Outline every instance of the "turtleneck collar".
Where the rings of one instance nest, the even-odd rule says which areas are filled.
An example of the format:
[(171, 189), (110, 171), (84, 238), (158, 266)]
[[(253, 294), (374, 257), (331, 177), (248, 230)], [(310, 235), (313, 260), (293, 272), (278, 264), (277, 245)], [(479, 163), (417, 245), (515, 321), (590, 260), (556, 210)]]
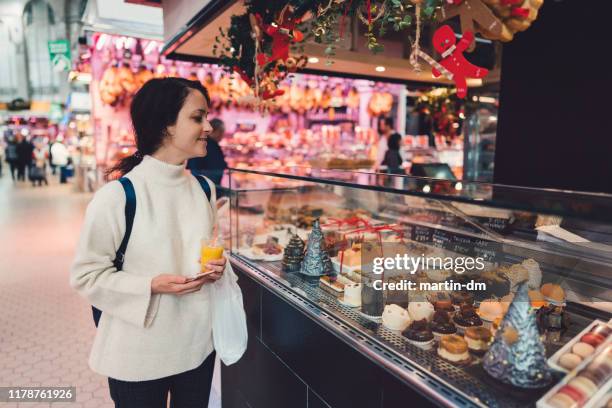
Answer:
[(166, 184), (179, 184), (187, 181), (188, 179), (185, 169), (185, 164), (177, 165), (171, 164), (157, 159), (149, 155), (145, 155), (141, 163), (137, 166), (138, 172), (151, 181), (157, 181)]

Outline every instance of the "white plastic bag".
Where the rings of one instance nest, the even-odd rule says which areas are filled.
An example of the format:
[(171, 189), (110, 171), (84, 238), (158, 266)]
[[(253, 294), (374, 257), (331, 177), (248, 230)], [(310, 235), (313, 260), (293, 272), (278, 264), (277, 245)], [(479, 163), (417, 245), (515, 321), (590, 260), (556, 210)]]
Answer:
[(228, 260), (226, 268), (221, 278), (211, 285), (212, 313), (212, 326), (214, 347), (223, 364), (230, 365), (238, 361), (244, 353), (247, 347), (248, 336), (246, 322), (246, 316), (243, 305), (243, 300), (241, 290), (237, 283), (237, 277), (233, 271), (231, 264)]

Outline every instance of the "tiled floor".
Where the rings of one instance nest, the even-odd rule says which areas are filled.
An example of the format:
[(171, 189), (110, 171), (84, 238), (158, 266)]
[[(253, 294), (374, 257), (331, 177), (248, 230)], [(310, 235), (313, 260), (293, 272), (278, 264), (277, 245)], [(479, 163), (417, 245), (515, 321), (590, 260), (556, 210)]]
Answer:
[[(68, 285), (69, 269), (83, 216), (90, 195), (73, 192), (73, 185), (60, 185), (53, 181), (49, 187), (32, 187), (28, 184), (14, 185), (6, 174), (0, 180), (0, 386), (77, 386), (77, 402), (68, 404), (30, 403), (12, 404), (0, 403), (0, 408), (23, 407), (109, 408), (113, 406), (109, 396), (106, 379), (92, 372), (87, 365), (88, 354), (95, 333), (89, 307)], [(209, 408), (220, 408), (220, 384), (217, 367)]]

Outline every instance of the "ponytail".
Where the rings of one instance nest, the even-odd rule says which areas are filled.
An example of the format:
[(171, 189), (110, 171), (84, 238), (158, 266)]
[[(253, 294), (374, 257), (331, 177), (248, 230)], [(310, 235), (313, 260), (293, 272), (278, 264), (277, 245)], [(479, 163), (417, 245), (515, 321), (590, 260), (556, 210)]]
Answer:
[(142, 162), (143, 158), (142, 154), (138, 150), (135, 153), (122, 159), (114, 166), (108, 169), (105, 173), (107, 177), (112, 179), (121, 177), (129, 172), (135, 167)]

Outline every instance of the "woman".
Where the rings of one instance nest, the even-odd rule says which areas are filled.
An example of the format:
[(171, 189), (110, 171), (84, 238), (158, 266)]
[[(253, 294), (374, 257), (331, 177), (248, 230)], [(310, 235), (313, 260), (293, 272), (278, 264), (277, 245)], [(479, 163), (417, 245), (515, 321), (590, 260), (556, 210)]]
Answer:
[(387, 172), (391, 174), (405, 174), (401, 166), (403, 160), (402, 159), (399, 151), (400, 151), (401, 136), (397, 133), (394, 133), (389, 136), (387, 144), (387, 150), (385, 153), (382, 163), (383, 166), (387, 166)]
[[(133, 183), (136, 195), (136, 214), (122, 269), (118, 272), (113, 266), (113, 260), (125, 232), (125, 194), (118, 180), (108, 183), (97, 192), (88, 207), (75, 261), (71, 273), (70, 284), (102, 313), (89, 361), (90, 367), (96, 372), (109, 377), (110, 394), (117, 408), (164, 408), (170, 391), (172, 408), (206, 407), (210, 391), (215, 355), (213, 348), (210, 310), (211, 306), (206, 285), (221, 278), (227, 259), (209, 262), (208, 267), (213, 273), (189, 282), (187, 278), (199, 272), (199, 251), (201, 239), (211, 238), (214, 222), (214, 212), (197, 180), (184, 169), (186, 160), (205, 155), (207, 138), (212, 129), (207, 119), (210, 98), (205, 88), (198, 82), (177, 78), (150, 79), (136, 94), (131, 105), (131, 115), (138, 151), (118, 164), (112, 171), (122, 174)], [(212, 202), (217, 198), (211, 182)]]
[(41, 143), (37, 143), (33, 152), (33, 164), (31, 170), (30, 169), (32, 186), (35, 186), (37, 182), (39, 186), (42, 186), (43, 181), (48, 186), (48, 181), (46, 175), (46, 164), (48, 157), (48, 149), (41, 147)]

